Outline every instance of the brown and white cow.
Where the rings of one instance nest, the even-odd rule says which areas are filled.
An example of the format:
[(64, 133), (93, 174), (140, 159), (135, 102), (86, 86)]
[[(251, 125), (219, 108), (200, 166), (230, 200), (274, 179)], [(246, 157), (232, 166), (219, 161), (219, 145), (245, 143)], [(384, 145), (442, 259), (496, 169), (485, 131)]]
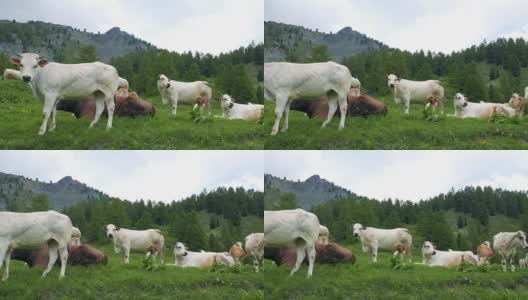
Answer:
[(246, 251), (243, 249), (242, 244), (241, 242), (236, 242), (236, 243), (232, 245), (230, 249), (229, 254), (233, 257), (235, 264), (240, 264), (242, 259), (246, 256)]
[(496, 252), (492, 249), (489, 241), (485, 241), (477, 247), (477, 255), (479, 260), (479, 264), (489, 264), (489, 260), (494, 256), (496, 255)]
[[(316, 245), (316, 254), (315, 263), (320, 264), (355, 263), (355, 255), (349, 250), (335, 243), (331, 242), (327, 244), (317, 242)], [(294, 266), (297, 258), (296, 249), (292, 246), (288, 247), (278, 248), (265, 247), (264, 257), (273, 261), (278, 265), (284, 264), (290, 267)], [(305, 256), (303, 263), (308, 265), (308, 258)]]
[[(69, 245), (68, 249), (69, 255), (67, 261), (67, 265), (80, 265), (84, 266), (100, 264), (106, 265), (108, 261), (107, 256), (101, 251), (87, 244), (83, 244), (79, 246)], [(36, 267), (47, 268), (49, 260), (49, 249), (47, 245), (44, 245), (37, 249), (15, 249), (12, 253), (11, 258), (17, 260), (26, 262), (29, 267), (38, 266)], [(60, 261), (58, 259), (55, 265), (60, 265)]]

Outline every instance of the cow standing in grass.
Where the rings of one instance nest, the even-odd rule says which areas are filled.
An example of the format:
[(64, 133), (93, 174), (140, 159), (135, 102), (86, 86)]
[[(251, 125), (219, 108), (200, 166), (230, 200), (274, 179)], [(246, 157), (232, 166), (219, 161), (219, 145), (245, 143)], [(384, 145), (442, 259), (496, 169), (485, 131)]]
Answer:
[(115, 253), (117, 254), (123, 251), (124, 257), (124, 264), (129, 264), (130, 251), (144, 252), (149, 247), (153, 245), (159, 250), (161, 263), (163, 264), (164, 260), (164, 237), (158, 229), (136, 230), (132, 230), (123, 228), (119, 228), (112, 224), (107, 224), (105, 228), (108, 237), (113, 239)]
[(515, 232), (502, 232), (495, 235), (493, 239), (493, 248), (501, 257), (502, 268), (505, 273), (507, 270), (506, 266), (508, 258), (510, 259), (511, 269), (512, 272), (515, 272), (515, 257), (517, 248), (521, 248), (528, 249), (527, 237), (526, 233), (522, 231)]
[(211, 112), (212, 104), (211, 102), (212, 98), (212, 90), (207, 81), (182, 82), (171, 80), (166, 76), (160, 73), (157, 84), (162, 100), (163, 104), (171, 103), (172, 107), (172, 114), (176, 115), (178, 102), (191, 105), (199, 104), (206, 107), (210, 113)]
[(245, 237), (245, 250), (247, 254), (252, 256), (253, 260), (254, 267), (256, 272), (259, 272), (259, 265), (262, 260), (264, 253), (264, 233), (252, 233)]
[(372, 227), (368, 227), (364, 228), (361, 224), (357, 223), (353, 225), (353, 235), (361, 240), (362, 250), (372, 256), (372, 262), (377, 263), (377, 258), (378, 250), (384, 250), (395, 251), (394, 254), (407, 255), (411, 260), (412, 254), (412, 237), (408, 230), (404, 228), (388, 229), (380, 229)]
[(412, 100), (421, 103), (426, 104), (431, 97), (438, 98), (442, 112), (444, 108), (443, 100), (444, 96), (444, 89), (440, 81), (436, 80), (418, 81), (403, 79), (393, 74), (391, 74), (386, 76), (388, 87), (393, 91), (394, 99), (396, 104), (403, 104), (405, 114), (409, 114), (409, 107)]

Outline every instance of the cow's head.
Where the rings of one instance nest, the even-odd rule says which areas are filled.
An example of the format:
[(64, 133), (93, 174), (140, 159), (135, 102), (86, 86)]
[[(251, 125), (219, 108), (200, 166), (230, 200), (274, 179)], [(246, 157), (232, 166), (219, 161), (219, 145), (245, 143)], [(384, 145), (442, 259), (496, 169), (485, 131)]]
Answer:
[(26, 82), (30, 82), (37, 74), (39, 70), (39, 67), (43, 67), (49, 62), (46, 58), (37, 54), (31, 53), (25, 53), (21, 54), (17, 54), (11, 57), (11, 61), (13, 65), (18, 66), (20, 70), (22, 80)]
[(227, 94), (223, 94), (221, 98), (221, 104), (222, 108), (232, 108), (234, 105), (235, 99), (229, 95)]
[(118, 231), (119, 229), (118, 227), (112, 224), (109, 224), (104, 227), (104, 228), (106, 231), (107, 237), (112, 238), (113, 238), (115, 231)]
[(436, 247), (433, 243), (429, 241), (425, 241), (423, 244), (422, 249), (422, 254), (427, 256), (436, 255)]
[(518, 240), (521, 247), (526, 248), (524, 249), (528, 248), (527, 237), (527, 236), (526, 232), (522, 231), (517, 231), (516, 234), (515, 238)]
[(163, 74), (160, 74), (158, 80), (158, 85), (160, 86), (167, 87), (168, 83), (169, 85), (169, 81), (168, 77)]
[(392, 89), (400, 80), (401, 79), (397, 76), (393, 74), (391, 74), (386, 76), (386, 80), (388, 81), (388, 87)]
[(524, 100), (519, 94), (515, 93), (514, 93), (510, 99), (509, 103), (511, 107), (517, 110), (521, 109), (521, 108), (523, 104), (523, 100)]
[(429, 96), (431, 97), (427, 98), (427, 102), (434, 108), (437, 108), (439, 105), (440, 101), (437, 97), (433, 96)]
[(156, 246), (152, 245), (150, 246), (149, 246), (147, 250), (148, 250), (148, 254), (149, 253), (152, 255), (157, 256), (158, 254), (158, 250)]
[(466, 107), (468, 104), (468, 98), (464, 96), (464, 95), (460, 93), (456, 93), (454, 97), (454, 104), (455, 108), (459, 108)]
[(353, 236), (355, 237), (359, 237), (362, 233), (364, 229), (364, 227), (359, 223), (355, 223), (353, 226)]
[(187, 254), (187, 247), (181, 242), (176, 242), (176, 243), (174, 247), (174, 255), (177, 256), (186, 256)]
[(242, 242), (236, 242), (236, 243), (232, 245), (230, 249), (229, 254), (237, 260), (239, 260), (246, 255), (246, 253), (242, 246)]

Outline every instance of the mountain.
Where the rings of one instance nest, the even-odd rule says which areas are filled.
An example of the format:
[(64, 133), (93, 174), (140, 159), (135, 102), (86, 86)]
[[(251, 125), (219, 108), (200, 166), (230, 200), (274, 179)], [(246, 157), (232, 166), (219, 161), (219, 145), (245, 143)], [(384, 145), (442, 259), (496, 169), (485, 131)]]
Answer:
[(324, 45), (328, 47), (329, 53), (334, 61), (339, 62), (345, 57), (369, 51), (388, 48), (388, 46), (348, 27), (342, 29), (336, 33), (326, 33), (312, 30), (299, 26), (267, 21), (265, 24), (265, 62), (278, 61), (300, 61), (308, 55), (314, 45)]
[(96, 47), (98, 58), (104, 62), (109, 62), (111, 58), (150, 49), (155, 49), (157, 48), (145, 41), (141, 40), (117, 27), (112, 28), (104, 33), (92, 33), (72, 27), (37, 21), (30, 21), (26, 23), (21, 23), (14, 21), (0, 20), (0, 52), (9, 55), (16, 53), (32, 52), (41, 54), (46, 56), (52, 60), (64, 62), (65, 58), (77, 55), (81, 45), (91, 45)]
[(264, 178), (265, 188), (264, 202), (266, 209), (270, 208), (274, 202), (276, 202), (281, 194), (288, 193), (294, 193), (302, 208), (309, 209), (313, 207), (335, 199), (357, 197), (357, 195), (317, 175), (313, 175), (304, 181), (293, 181), (267, 174), (266, 173)]
[(54, 183), (49, 181), (49, 183), (20, 176), (0, 172), (0, 210), (4, 210), (11, 205), (23, 205), (19, 202), (30, 201), (31, 196), (42, 194), (47, 195), (50, 209), (61, 210), (65, 207), (71, 206), (85, 200), (94, 200), (107, 195), (74, 179), (70, 176), (67, 176)]

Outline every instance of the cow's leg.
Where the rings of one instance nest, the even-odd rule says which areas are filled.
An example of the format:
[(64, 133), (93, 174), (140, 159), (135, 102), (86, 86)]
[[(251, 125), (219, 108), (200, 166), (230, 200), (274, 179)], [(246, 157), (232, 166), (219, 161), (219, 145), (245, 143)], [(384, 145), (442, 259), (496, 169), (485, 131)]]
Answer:
[(506, 259), (506, 257), (505, 256), (501, 254), (501, 260), (503, 272), (506, 272), (507, 271), (506, 262), (507, 264)]
[(130, 245), (126, 245), (124, 249), (124, 264), (129, 264), (130, 249)]
[(315, 262), (316, 252), (315, 247), (315, 243), (313, 244), (307, 244), (307, 246), (306, 246), (309, 263), (307, 277), (311, 277), (313, 273), (313, 267)]
[(172, 115), (176, 115), (177, 111), (178, 99), (178, 95), (175, 95), (170, 98), (172, 107)]
[(253, 257), (253, 264), (256, 272), (259, 272), (259, 261), (256, 255), (252, 255)]
[(49, 259), (47, 268), (44, 271), (42, 275), (42, 277), (45, 277), (52, 269), (58, 257), (57, 250), (58, 246), (57, 242), (53, 241), (52, 241), (48, 243), (49, 253)]
[(403, 99), (404, 108), (404, 112), (407, 116), (409, 114), (410, 98), (411, 97), (405, 97), (404, 101)]
[(339, 95), (338, 97), (341, 116), (339, 127), (339, 130), (343, 129), (345, 125), (345, 123), (347, 112), (348, 105), (347, 100), (347, 94), (343, 94), (345, 95)]
[(57, 106), (59, 101), (57, 100), (54, 105), (53, 108), (51, 118), (52, 118), (51, 123), (50, 129), (49, 130), (50, 132), (55, 130), (56, 126), (56, 118)]
[(515, 263), (516, 249), (514, 248), (513, 247), (512, 251), (510, 258), (511, 271), (514, 272), (515, 272)]
[(276, 100), (275, 111), (275, 122), (271, 132), (271, 135), (275, 135), (278, 133), (279, 129), (280, 122), (285, 110), (285, 108), (288, 102), (288, 97), (287, 97), (280, 95), (281, 96), (277, 96)]
[(160, 263), (163, 264), (164, 264), (164, 246), (165, 245), (161, 244), (158, 246), (158, 250), (160, 257)]
[(288, 128), (289, 120), (289, 114), (290, 106), (292, 101), (293, 100), (289, 99), (284, 109), (284, 114), (283, 112), (284, 119), (283, 124), (281, 130), (281, 132), (286, 132)]
[(328, 104), (329, 108), (327, 118), (323, 123), (321, 128), (325, 128), (327, 124), (331, 122), (332, 118), (334, 115), (337, 109), (337, 103), (338, 101), (336, 97), (334, 95), (333, 97), (329, 96), (328, 99)]
[(93, 119), (89, 127), (89, 128), (93, 128), (94, 126), (99, 120), (104, 110), (105, 105), (104, 102), (104, 98), (100, 96), (96, 98), (96, 111)]
[(291, 270), (290, 275), (291, 276), (296, 272), (297, 272), (301, 265), (303, 261), (305, 256), (306, 244), (303, 240), (296, 242), (296, 253), (297, 257), (296, 258), (296, 262), (294, 268)]
[(113, 95), (105, 98), (105, 102), (108, 114), (107, 129), (108, 129), (112, 128), (113, 118), (115, 110), (115, 103)]
[[(5, 262), (5, 268), (4, 273), (2, 277), (2, 281), (6, 281), (9, 277), (9, 271), (11, 255), (13, 249), (7, 249), (7, 250), (4, 255), (3, 261)], [(1, 268), (1, 261), (0, 263), (0, 270)]]
[(42, 135), (46, 133), (46, 130), (49, 118), (53, 110), (57, 97), (54, 95), (49, 94), (45, 96), (43, 111), (43, 121), (41, 126), (38, 132), (38, 135)]
[(377, 263), (378, 246), (378, 243), (375, 241), (374, 241), (371, 246), (372, 260), (372, 262)]
[(67, 246), (65, 246), (61, 248), (60, 247), (59, 252), (61, 264), (61, 268), (59, 278), (60, 279), (64, 278), (65, 274), (66, 267), (68, 258), (68, 251)]

